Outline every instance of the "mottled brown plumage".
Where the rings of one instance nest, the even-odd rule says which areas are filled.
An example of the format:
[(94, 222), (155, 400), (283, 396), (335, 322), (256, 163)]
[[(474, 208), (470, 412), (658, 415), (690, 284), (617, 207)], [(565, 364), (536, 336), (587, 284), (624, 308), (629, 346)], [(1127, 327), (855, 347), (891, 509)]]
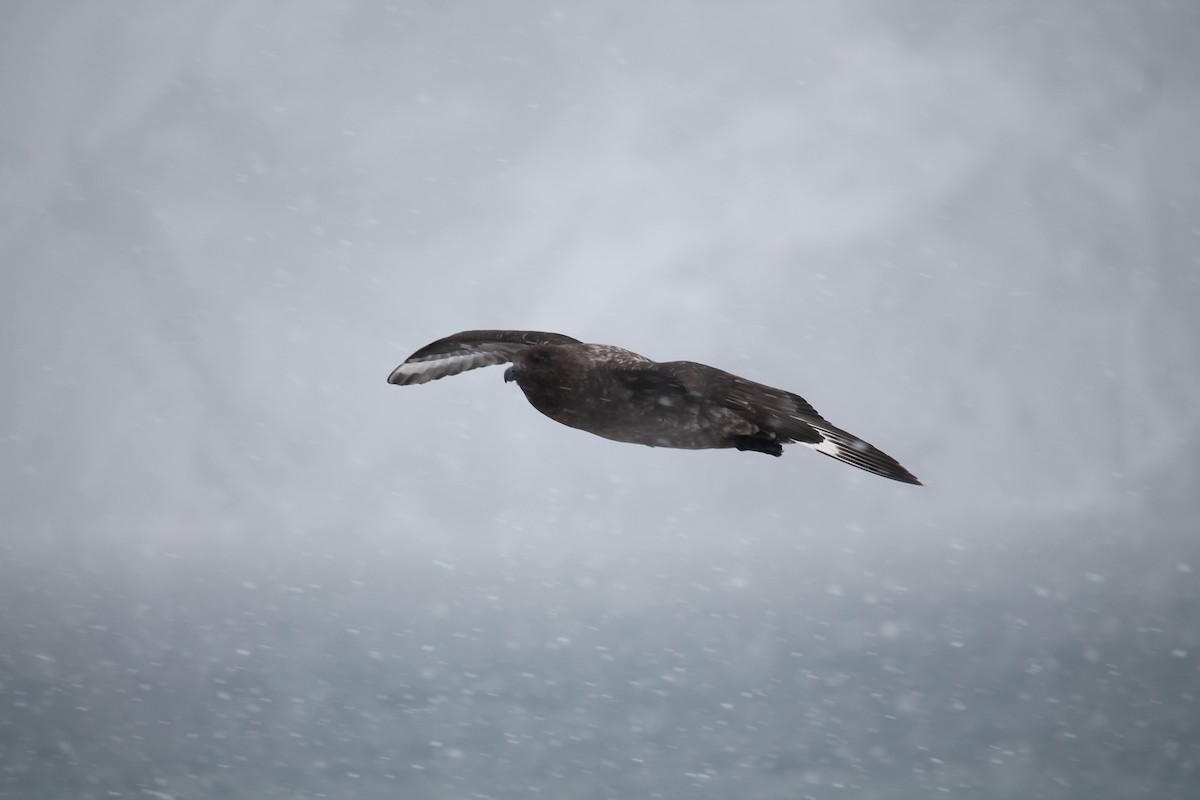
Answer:
[(390, 374), (388, 382), (399, 385), (423, 383), (474, 368), (512, 362), (504, 374), (506, 381), (515, 381), (538, 411), (563, 424), (617, 441), (683, 449), (733, 448), (780, 456), (784, 444), (799, 443), (864, 470), (904, 483), (919, 484), (919, 480), (892, 458), (866, 442), (830, 424), (801, 396), (751, 381), (712, 367), (688, 361), (658, 362), (615, 346), (583, 343), (561, 334), (533, 331), (467, 331), (441, 339), (418, 350)]

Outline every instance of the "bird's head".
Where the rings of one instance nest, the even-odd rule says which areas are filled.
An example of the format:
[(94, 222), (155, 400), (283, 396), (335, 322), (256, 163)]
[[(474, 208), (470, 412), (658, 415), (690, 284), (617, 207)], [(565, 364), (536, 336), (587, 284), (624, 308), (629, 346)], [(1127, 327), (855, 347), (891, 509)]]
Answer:
[(561, 369), (566, 357), (561, 346), (551, 345), (537, 345), (522, 349), (514, 355), (512, 365), (504, 371), (504, 378), (506, 382), (516, 381), (520, 385), (535, 383)]

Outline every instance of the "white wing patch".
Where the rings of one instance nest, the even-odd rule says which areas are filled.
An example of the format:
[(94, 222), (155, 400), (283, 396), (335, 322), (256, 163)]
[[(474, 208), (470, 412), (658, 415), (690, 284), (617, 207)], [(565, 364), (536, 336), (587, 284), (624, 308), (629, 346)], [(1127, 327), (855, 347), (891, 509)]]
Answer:
[(837, 444), (828, 439), (824, 439), (819, 443), (802, 443), (807, 447), (833, 457), (838, 458), (840, 450)]
[(809, 448), (861, 469), (886, 477), (908, 483), (920, 484), (918, 480), (894, 459), (863, 440), (821, 420), (805, 420), (824, 437), (822, 441), (814, 443), (802, 442)]
[(416, 359), (411, 359), (401, 364), (389, 375), (388, 383), (399, 385), (420, 384), (473, 369), (506, 363), (512, 360), (513, 352), (522, 348), (511, 344), (489, 344), (485, 343), (456, 351), (431, 355)]
[(857, 456), (862, 457), (873, 448), (866, 442), (836, 429), (831, 430), (810, 422), (808, 423), (825, 437), (820, 443), (802, 443), (816, 451), (843, 460)]

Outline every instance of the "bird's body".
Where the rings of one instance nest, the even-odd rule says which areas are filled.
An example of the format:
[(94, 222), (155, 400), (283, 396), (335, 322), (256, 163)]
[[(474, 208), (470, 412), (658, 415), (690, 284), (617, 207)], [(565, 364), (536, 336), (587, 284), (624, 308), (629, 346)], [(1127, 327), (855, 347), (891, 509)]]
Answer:
[(389, 383), (404, 385), (425, 382), (481, 366), (511, 362), (504, 379), (516, 382), (534, 408), (557, 422), (615, 441), (682, 449), (733, 448), (781, 456), (783, 444), (799, 443), (857, 467), (900, 482), (919, 484), (919, 480), (888, 455), (829, 423), (801, 396), (754, 382), (712, 367), (688, 361), (657, 362), (619, 347), (583, 343), (560, 334), (531, 331), (468, 331), (441, 339), (417, 351), (391, 373)]

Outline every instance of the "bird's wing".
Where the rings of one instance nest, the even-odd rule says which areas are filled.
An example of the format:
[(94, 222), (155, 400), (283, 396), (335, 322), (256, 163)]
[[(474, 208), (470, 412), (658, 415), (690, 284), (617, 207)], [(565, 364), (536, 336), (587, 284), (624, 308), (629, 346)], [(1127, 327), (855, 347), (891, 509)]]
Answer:
[(543, 344), (579, 344), (578, 340), (561, 334), (535, 331), (495, 330), (479, 330), (460, 332), (433, 342), (416, 351), (390, 373), (388, 383), (399, 385), (420, 384), (473, 369), (510, 362), (516, 353), (528, 346)]
[(689, 391), (701, 393), (731, 409), (781, 443), (798, 442), (825, 455), (869, 472), (901, 482), (920, 485), (920, 481), (892, 457), (865, 441), (829, 423), (803, 398), (793, 393), (756, 383), (718, 369), (690, 362), (674, 362), (660, 366), (667, 367), (674, 378), (687, 385)]
[(909, 484), (922, 485), (920, 480), (893, 458), (869, 443), (829, 423), (823, 419), (808, 422), (822, 436), (822, 441), (814, 443), (802, 442), (808, 447), (845, 463), (886, 478)]
[(805, 399), (794, 393), (757, 383), (713, 367), (692, 362), (678, 361), (658, 365), (662, 370), (687, 387), (688, 391), (732, 410), (762, 430), (775, 434), (781, 442), (812, 442), (819, 438), (810, 424), (811, 420), (820, 420), (821, 416)]

